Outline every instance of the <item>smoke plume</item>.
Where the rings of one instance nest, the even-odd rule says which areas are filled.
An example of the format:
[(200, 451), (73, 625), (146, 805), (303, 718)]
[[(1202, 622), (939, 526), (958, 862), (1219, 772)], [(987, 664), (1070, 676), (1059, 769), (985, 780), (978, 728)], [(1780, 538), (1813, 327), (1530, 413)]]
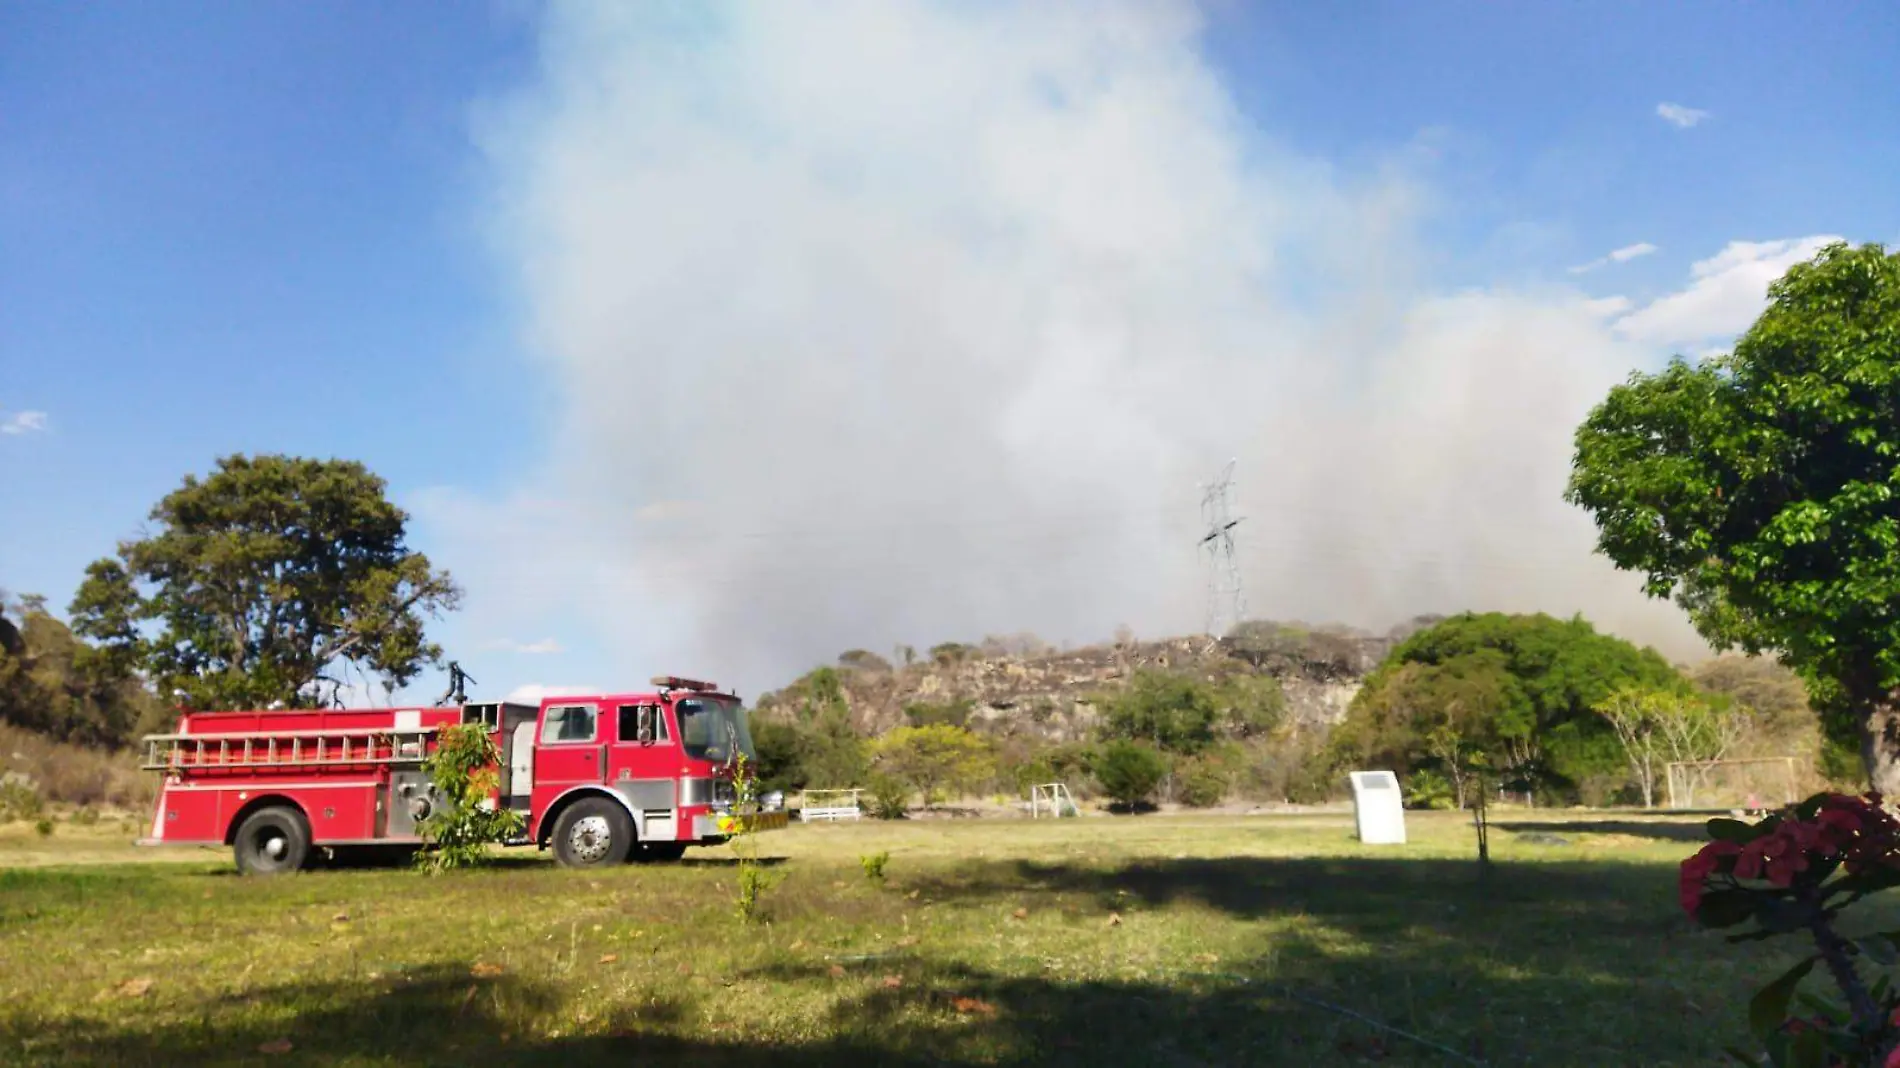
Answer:
[(1408, 149), (1357, 175), (1290, 151), (1244, 119), (1201, 49), (1201, 17), (1185, 5), (938, 4), (869, 0), (792, 5), (557, 4), (548, 11), (537, 81), (489, 117), (481, 138), (495, 169), (501, 247), (526, 299), (531, 347), (564, 398), (544, 473), (507, 503), (437, 498), (424, 514), (446, 529), (459, 509), (482, 510), (487, 541), (443, 553), (471, 586), (471, 612), (562, 619), (598, 632), (628, 671), (704, 671), (751, 686), (777, 683), (842, 651), (1032, 630), (1050, 640), (1098, 640), (1122, 623), (1147, 636), (1199, 631), (1205, 600), (1197, 484), (1237, 457), (1241, 556), (1250, 616), (1386, 626), (1417, 613), (1482, 609), (1583, 612), (1601, 626), (1680, 654), (1698, 647), (1680, 615), (1593, 555), (1590, 522), (1561, 501), (1573, 427), (1610, 385), (1664, 353), (1614, 325), (1627, 303), (1589, 301), (1573, 290), (1438, 292), (1421, 275), (1420, 225), (1432, 190)]

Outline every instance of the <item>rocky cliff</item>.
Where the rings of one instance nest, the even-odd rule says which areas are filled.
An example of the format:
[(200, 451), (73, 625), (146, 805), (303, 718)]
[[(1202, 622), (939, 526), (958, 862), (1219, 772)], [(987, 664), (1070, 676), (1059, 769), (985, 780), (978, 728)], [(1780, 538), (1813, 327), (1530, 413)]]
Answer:
[[(1100, 698), (1121, 688), (1139, 670), (1154, 669), (1188, 673), (1212, 682), (1236, 674), (1265, 674), (1277, 677), (1287, 698), (1289, 720), (1301, 728), (1326, 728), (1341, 719), (1363, 680), (1398, 639), (1429, 620), (1421, 619), (1381, 636), (1341, 627), (1249, 622), (1219, 642), (1204, 636), (1141, 642), (1126, 636), (1111, 643), (1071, 650), (1053, 650), (1031, 639), (989, 639), (973, 646), (946, 642), (919, 660), (913, 651), (900, 649), (895, 661), (859, 650), (841, 655), (836, 672), (855, 727), (869, 736), (909, 723), (905, 708), (916, 705), (957, 708), (972, 728), (1003, 736), (1031, 736), (1054, 742), (1085, 739), (1098, 719)], [(763, 715), (789, 714), (804, 698), (813, 677), (759, 698), (758, 707)]]

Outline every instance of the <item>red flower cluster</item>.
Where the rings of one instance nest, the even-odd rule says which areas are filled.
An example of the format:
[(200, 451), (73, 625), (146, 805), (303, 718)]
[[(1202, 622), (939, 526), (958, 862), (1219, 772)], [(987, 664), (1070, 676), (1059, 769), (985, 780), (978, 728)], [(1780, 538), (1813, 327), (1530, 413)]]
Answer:
[(1900, 824), (1880, 807), (1880, 794), (1870, 793), (1863, 798), (1837, 794), (1825, 797), (1812, 819), (1796, 819), (1791, 812), (1769, 818), (1775, 821), (1771, 831), (1744, 844), (1722, 840), (1711, 842), (1681, 864), (1679, 884), (1680, 905), (1693, 917), (1698, 911), (1710, 877), (1723, 873), (1739, 880), (1764, 880), (1777, 887), (1787, 887), (1819, 861), (1837, 858), (1850, 875), (1871, 867), (1900, 865)]

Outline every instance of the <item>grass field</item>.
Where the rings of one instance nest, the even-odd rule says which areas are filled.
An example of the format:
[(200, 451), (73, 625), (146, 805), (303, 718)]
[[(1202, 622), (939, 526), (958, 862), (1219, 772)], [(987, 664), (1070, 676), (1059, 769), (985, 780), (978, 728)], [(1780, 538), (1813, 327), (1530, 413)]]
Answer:
[[(893, 1065), (1039, 1063), (1086, 1065), (1318, 1064), (1713, 1065), (1742, 1034), (1745, 997), (1792, 958), (1783, 949), (1733, 945), (1692, 928), (1674, 905), (1674, 866), (1700, 831), (1694, 824), (1614, 816), (1552, 826), (1564, 816), (1517, 814), (1494, 830), (1495, 874), (1478, 885), (1468, 824), (1449, 814), (1409, 815), (1411, 845), (1373, 848), (1352, 841), (1350, 817), (1107, 818), (1055, 821), (998, 820), (798, 827), (763, 837), (781, 882), (765, 896), (766, 924), (742, 928), (733, 916), (734, 872), (727, 849), (692, 850), (685, 862), (588, 874), (557, 869), (533, 851), (505, 854), (490, 869), (431, 878), (400, 870), (321, 871), (272, 880), (240, 879), (223, 851), (135, 851), (120, 826), (0, 829), (0, 1062), (30, 1064), (538, 1064)], [(1446, 1053), (1313, 1002), (1340, 1007), (1456, 1051)], [(888, 850), (886, 884), (865, 877), (859, 856)]]

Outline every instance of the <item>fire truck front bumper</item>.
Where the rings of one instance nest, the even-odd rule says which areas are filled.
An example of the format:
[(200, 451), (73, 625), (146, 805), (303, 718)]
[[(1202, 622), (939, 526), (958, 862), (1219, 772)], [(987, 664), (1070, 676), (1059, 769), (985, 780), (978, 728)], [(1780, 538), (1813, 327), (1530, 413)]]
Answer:
[(750, 816), (720, 815), (698, 815), (694, 817), (694, 839), (727, 838), (743, 829), (755, 832), (784, 829), (789, 826), (789, 813), (784, 810), (754, 813)]

